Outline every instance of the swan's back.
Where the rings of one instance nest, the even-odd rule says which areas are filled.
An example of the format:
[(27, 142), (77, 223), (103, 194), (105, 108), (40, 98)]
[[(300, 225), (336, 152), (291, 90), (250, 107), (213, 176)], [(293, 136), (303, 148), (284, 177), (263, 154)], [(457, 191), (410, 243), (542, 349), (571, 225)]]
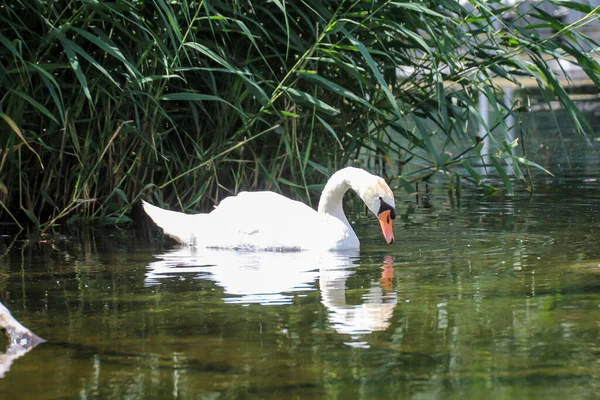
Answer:
[(285, 250), (289, 251), (313, 248), (319, 244), (311, 238), (321, 224), (321, 218), (317, 212), (305, 204), (285, 197), (276, 193), (263, 191), (265, 192), (242, 192), (237, 195), (226, 198), (208, 216), (211, 223), (220, 224), (211, 228), (214, 235), (205, 239), (208, 247), (223, 247), (253, 250)]

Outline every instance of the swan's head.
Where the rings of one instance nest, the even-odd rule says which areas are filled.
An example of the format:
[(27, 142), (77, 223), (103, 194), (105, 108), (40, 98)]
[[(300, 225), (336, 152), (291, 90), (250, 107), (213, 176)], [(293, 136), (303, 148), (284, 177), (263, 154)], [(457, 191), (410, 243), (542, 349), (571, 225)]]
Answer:
[(393, 228), (393, 221), (396, 217), (394, 196), (392, 190), (382, 178), (371, 174), (372, 179), (362, 185), (357, 192), (369, 209), (372, 212), (378, 217), (385, 240), (389, 244), (393, 243), (394, 239)]
[(347, 167), (334, 173), (327, 183), (323, 191), (319, 204), (319, 212), (336, 216), (349, 224), (343, 212), (342, 201), (343, 195), (350, 187), (355, 191), (367, 206), (378, 218), (385, 238), (389, 245), (394, 241), (394, 237), (392, 224), (396, 216), (393, 192), (383, 179), (362, 169), (353, 167)]

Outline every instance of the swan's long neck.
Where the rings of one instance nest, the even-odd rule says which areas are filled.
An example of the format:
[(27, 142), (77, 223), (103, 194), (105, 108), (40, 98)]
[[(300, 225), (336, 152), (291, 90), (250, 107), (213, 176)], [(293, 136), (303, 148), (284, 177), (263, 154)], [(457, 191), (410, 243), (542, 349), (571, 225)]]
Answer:
[(355, 168), (349, 167), (341, 170), (332, 175), (324, 188), (319, 201), (318, 212), (327, 214), (336, 217), (350, 227), (349, 223), (343, 209), (343, 196), (350, 188), (358, 192), (358, 185), (361, 175), (365, 171)]

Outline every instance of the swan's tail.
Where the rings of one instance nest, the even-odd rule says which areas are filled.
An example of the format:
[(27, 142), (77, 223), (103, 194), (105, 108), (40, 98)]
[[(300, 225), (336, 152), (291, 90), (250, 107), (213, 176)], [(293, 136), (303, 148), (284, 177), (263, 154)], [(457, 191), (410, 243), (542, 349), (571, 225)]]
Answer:
[(172, 237), (180, 243), (190, 245), (195, 245), (197, 240), (196, 234), (194, 232), (198, 230), (200, 219), (205, 215), (201, 214), (192, 215), (178, 212), (170, 211), (154, 206), (142, 200), (144, 210), (158, 226), (164, 230), (164, 233)]

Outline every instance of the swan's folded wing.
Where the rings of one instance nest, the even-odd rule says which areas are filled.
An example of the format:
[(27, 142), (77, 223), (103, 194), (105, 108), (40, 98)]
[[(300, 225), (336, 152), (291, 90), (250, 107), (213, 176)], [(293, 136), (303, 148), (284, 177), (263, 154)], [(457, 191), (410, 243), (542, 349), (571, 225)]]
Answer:
[(311, 248), (319, 233), (319, 217), (316, 211), (303, 203), (290, 199), (273, 192), (242, 192), (235, 196), (229, 197), (223, 200), (215, 210), (208, 215), (211, 223), (219, 222), (218, 226), (213, 225), (216, 231), (229, 232), (233, 234), (226, 238), (218, 238), (223, 243), (228, 243), (233, 247), (253, 249), (288, 250), (297, 250)]
[(282, 195), (273, 192), (265, 191), (257, 192), (241, 192), (235, 196), (224, 198), (211, 214), (235, 214), (254, 215), (258, 214), (264, 217), (269, 216), (273, 216), (278, 213), (286, 213), (290, 215), (295, 215), (299, 214), (303, 215), (317, 213), (314, 209), (301, 202), (290, 199)]

